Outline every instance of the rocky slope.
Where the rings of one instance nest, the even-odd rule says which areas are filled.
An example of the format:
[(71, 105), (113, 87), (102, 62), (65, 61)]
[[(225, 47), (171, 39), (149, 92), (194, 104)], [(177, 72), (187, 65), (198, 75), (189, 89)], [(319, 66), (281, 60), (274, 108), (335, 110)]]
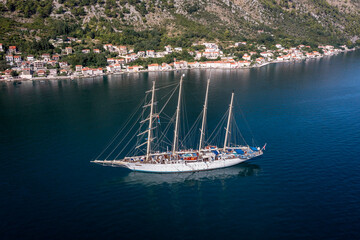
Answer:
[(360, 38), (360, 2), (353, 0), (119, 0), (29, 0), (25, 1), (9, 0), (0, 0), (0, 41), (4, 42), (36, 39), (54, 37), (60, 35), (69, 35), (85, 39), (89, 38), (104, 42), (108, 41), (119, 44), (133, 44), (144, 41), (143, 45), (150, 44), (152, 40), (154, 47), (169, 43), (185, 46), (194, 41), (208, 40), (225, 41), (256, 40), (261, 42), (276, 41), (302, 43), (330, 43), (337, 44), (355, 42)]

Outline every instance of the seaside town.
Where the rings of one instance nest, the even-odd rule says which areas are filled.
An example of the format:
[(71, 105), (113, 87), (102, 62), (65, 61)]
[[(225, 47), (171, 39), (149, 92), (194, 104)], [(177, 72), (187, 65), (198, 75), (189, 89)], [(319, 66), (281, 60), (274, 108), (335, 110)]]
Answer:
[[(61, 53), (55, 54), (43, 53), (36, 57), (19, 51), (18, 46), (5, 46), (0, 42), (0, 53), (4, 53), (5, 59), (9, 68), (0, 73), (0, 80), (5, 81), (48, 79), (75, 78), (105, 75), (106, 74), (116, 74), (149, 71), (165, 71), (202, 68), (232, 69), (256, 67), (260, 67), (270, 63), (294, 61), (300, 61), (334, 55), (349, 50), (346, 45), (341, 46), (337, 48), (331, 45), (318, 46), (316, 51), (309, 46), (301, 45), (289, 48), (285, 48), (281, 44), (277, 44), (270, 49), (260, 45), (252, 46), (253, 51), (244, 52), (240, 57), (230, 53), (227, 53), (215, 43), (197, 43), (192, 45), (197, 46), (201, 46), (198, 51), (190, 51), (177, 47), (167, 46), (161, 51), (150, 50), (134, 52), (133, 48), (125, 46), (117, 46), (110, 44), (104, 44), (102, 49), (74, 49), (70, 46), (72, 42), (82, 42), (75, 38), (68, 37), (64, 42), (62, 39), (52, 40), (50, 43), (57, 47), (60, 45), (69, 44), (65, 48), (61, 49)], [(62, 59), (77, 53), (75, 51), (85, 54), (97, 54), (104, 53), (108, 56), (106, 66), (93, 68), (94, 67), (79, 65), (72, 65)], [(133, 65), (139, 60), (162, 59), (166, 56), (173, 53), (181, 53), (185, 50), (193, 59), (193, 61), (186, 61), (174, 58), (171, 63), (153, 63), (145, 65)], [(237, 42), (229, 45), (226, 49), (239, 48), (254, 44), (243, 42)]]

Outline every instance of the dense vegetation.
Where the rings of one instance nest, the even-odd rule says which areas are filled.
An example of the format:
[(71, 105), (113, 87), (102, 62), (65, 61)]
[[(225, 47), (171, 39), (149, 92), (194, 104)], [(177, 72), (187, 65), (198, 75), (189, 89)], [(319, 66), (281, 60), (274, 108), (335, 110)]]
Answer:
[[(340, 9), (325, 0), (253, 0), (254, 8), (244, 13), (246, 5), (229, 1), (212, 0), (205, 2), (194, 0), (83, 0), (26, 0), (22, 1), (14, 0), (7, 0), (6, 4), (0, 3), (0, 43), (7, 45), (16, 45), (20, 51), (29, 54), (37, 55), (44, 52), (51, 53), (60, 53), (66, 46), (71, 45), (78, 52), (83, 48), (100, 48), (105, 43), (132, 46), (135, 51), (152, 49), (161, 51), (167, 44), (194, 50), (193, 43), (199, 41), (215, 41), (221, 43), (225, 52), (229, 51), (240, 57), (246, 49), (237, 49), (227, 50), (225, 46), (232, 42), (245, 41), (261, 44), (269, 48), (273, 47), (276, 42), (288, 47), (302, 44), (309, 45), (314, 48), (319, 44), (332, 44), (336, 46), (346, 43), (350, 46), (359, 43), (360, 31), (360, 16), (358, 10), (353, 11)], [(77, 57), (68, 57), (68, 62), (88, 63), (94, 66), (100, 66), (104, 61), (105, 55), (85, 55), (77, 54)], [(73, 37), (81, 40), (81, 43), (64, 44), (56, 47), (49, 43), (50, 39), (61, 38), (66, 41), (67, 37)], [(170, 59), (158, 59), (166, 63)], [(186, 60), (186, 53), (182, 58)]]

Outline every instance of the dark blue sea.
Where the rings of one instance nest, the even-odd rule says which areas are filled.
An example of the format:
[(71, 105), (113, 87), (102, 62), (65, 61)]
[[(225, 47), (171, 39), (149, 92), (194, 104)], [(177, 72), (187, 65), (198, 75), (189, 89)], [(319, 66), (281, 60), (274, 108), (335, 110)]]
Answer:
[(234, 115), (244, 115), (246, 121), (239, 119), (238, 125), (250, 143), (254, 141), (260, 146), (267, 143), (265, 154), (238, 166), (206, 172), (175, 174), (157, 174), (133, 173), (121, 168), (106, 167), (90, 163), (103, 149), (138, 104), (155, 79), (159, 87), (175, 83), (179, 80), (181, 74), (185, 73), (184, 87), (189, 123), (201, 112), (205, 92), (206, 82), (211, 70), (195, 70), (180, 72), (145, 73), (74, 80), (24, 82), (19, 85), (0, 83), (0, 239), (249, 239), (360, 239), (360, 51), (340, 54), (336, 56), (296, 63), (271, 64), (261, 68), (241, 70), (212, 70), (209, 96), (208, 129), (213, 129), (228, 107), (231, 92), (234, 88), (237, 103), (242, 109)]

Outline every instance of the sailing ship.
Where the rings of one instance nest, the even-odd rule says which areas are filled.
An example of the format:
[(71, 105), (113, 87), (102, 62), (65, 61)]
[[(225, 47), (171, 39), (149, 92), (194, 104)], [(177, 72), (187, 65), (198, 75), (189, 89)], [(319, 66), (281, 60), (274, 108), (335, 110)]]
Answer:
[[(168, 173), (193, 172), (223, 168), (233, 166), (263, 154), (266, 144), (261, 148), (255, 146), (230, 144), (229, 142), (231, 131), (231, 124), (233, 117), (234, 91), (232, 93), (229, 108), (227, 112), (227, 121), (223, 143), (221, 147), (214, 145), (206, 145), (204, 140), (208, 105), (208, 101), (210, 77), (207, 82), (206, 91), (202, 114), (202, 120), (199, 139), (199, 143), (197, 149), (187, 148), (179, 149), (179, 131), (181, 110), (181, 102), (183, 87), (183, 74), (173, 93), (178, 89), (178, 94), (177, 105), (174, 117), (175, 122), (173, 126), (174, 131), (171, 151), (168, 149), (169, 143), (165, 151), (156, 151), (154, 148), (159, 146), (159, 144), (167, 139), (166, 132), (158, 135), (158, 143), (154, 144), (156, 137), (154, 132), (157, 127), (156, 124), (160, 122), (159, 115), (163, 112), (164, 106), (159, 114), (155, 112), (155, 108), (158, 104), (155, 100), (155, 81), (153, 81), (151, 90), (147, 91), (146, 94), (151, 94), (150, 101), (144, 100), (143, 111), (143, 115), (147, 108), (148, 113), (143, 120), (140, 121), (140, 127), (135, 136), (144, 141), (141, 144), (138, 139), (136, 146), (132, 150), (133, 155), (128, 155), (121, 159), (117, 159), (120, 153), (113, 160), (107, 160), (114, 150), (103, 160), (98, 159), (102, 153), (113, 144), (115, 137), (99, 156), (92, 162), (108, 166), (117, 166), (126, 168), (133, 171), (157, 173)], [(141, 131), (141, 127), (147, 125), (146, 131)], [(131, 128), (128, 133), (124, 135), (123, 140), (129, 135)], [(131, 141), (128, 139), (125, 148)], [(164, 129), (169, 130), (170, 125)], [(120, 143), (115, 146), (118, 147)]]

